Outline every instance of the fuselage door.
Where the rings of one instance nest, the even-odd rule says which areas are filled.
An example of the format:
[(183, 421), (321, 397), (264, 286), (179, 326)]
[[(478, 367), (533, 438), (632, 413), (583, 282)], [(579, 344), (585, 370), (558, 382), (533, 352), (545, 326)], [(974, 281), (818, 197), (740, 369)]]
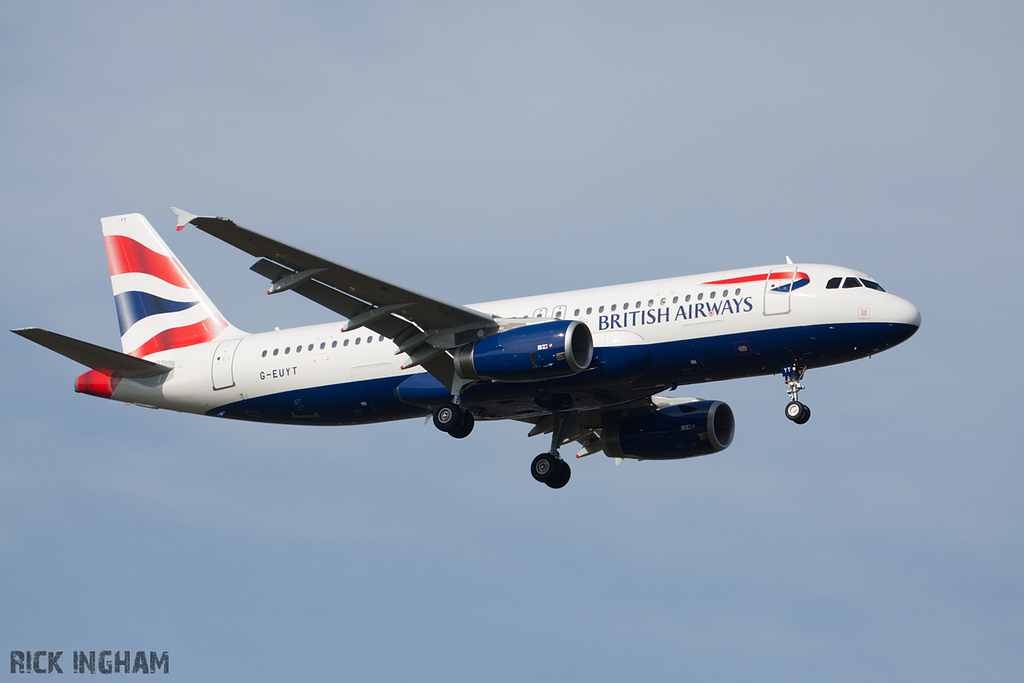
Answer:
[(213, 390), (217, 390), (233, 387), (235, 384), (233, 377), (233, 358), (235, 351), (241, 340), (240, 339), (222, 341), (216, 348), (213, 356), (212, 371)]
[(765, 282), (764, 299), (764, 316), (786, 314), (790, 312), (790, 299), (793, 282), (797, 270), (797, 266), (788, 266), (774, 269), (770, 272)]

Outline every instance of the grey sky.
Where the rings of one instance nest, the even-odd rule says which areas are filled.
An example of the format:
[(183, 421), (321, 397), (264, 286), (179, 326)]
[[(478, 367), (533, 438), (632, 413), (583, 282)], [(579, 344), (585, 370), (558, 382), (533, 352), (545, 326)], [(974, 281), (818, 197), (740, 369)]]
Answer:
[(247, 257), (193, 229), (176, 234), (170, 206), (224, 216), (331, 259), (447, 299), (467, 302), (793, 260), (844, 264), (868, 273), (922, 309), (923, 330), (904, 345), (870, 360), (809, 372), (803, 396), (815, 415), (802, 429), (784, 419), (785, 389), (778, 376), (687, 388), (678, 393), (726, 400), (737, 414), (738, 438), (725, 453), (683, 462), (614, 464), (602, 454), (574, 464), (572, 483), (556, 493), (529, 478), (528, 461), (545, 447), (516, 424), (484, 424), (459, 443), (416, 421), (364, 427), (309, 429), (240, 424), (124, 406), (72, 393), (77, 366), (6, 332), (0, 338), (7, 379), (0, 412), (0, 571), (7, 593), (0, 629), (0, 657), (13, 649), (65, 649), (94, 649), (169, 650), (179, 680), (779, 680), (1018, 680), (1024, 667), (1024, 511), (1018, 418), (1023, 397), (1017, 296), (1024, 200), (1024, 13), (1017, 3), (860, 3), (847, 9), (819, 3), (607, 4), (187, 4), (7, 2), (0, 16), (0, 251), (5, 257), (5, 328), (35, 325), (117, 348), (118, 334), (98, 218), (142, 211), (233, 323), (249, 331), (326, 321), (330, 313), (289, 294), (268, 298)]

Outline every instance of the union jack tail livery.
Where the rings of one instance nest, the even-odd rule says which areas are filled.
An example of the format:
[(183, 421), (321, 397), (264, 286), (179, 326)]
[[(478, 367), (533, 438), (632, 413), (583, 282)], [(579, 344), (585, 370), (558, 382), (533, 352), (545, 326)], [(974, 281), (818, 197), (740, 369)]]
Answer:
[(122, 349), (128, 356), (143, 357), (159, 352), (213, 341), (227, 334), (236, 337), (245, 334), (230, 325), (153, 228), (144, 216), (135, 213), (102, 218), (101, 222), (121, 336)]

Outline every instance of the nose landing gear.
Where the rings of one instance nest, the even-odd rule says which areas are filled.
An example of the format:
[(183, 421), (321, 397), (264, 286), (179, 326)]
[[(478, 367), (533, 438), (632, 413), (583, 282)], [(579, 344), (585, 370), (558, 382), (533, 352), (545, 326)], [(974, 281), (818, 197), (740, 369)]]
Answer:
[(789, 365), (782, 368), (783, 378), (787, 385), (787, 393), (791, 399), (785, 408), (786, 417), (797, 424), (805, 424), (810, 418), (811, 412), (809, 408), (798, 400), (799, 391), (806, 388), (800, 383), (807, 368), (794, 365)]

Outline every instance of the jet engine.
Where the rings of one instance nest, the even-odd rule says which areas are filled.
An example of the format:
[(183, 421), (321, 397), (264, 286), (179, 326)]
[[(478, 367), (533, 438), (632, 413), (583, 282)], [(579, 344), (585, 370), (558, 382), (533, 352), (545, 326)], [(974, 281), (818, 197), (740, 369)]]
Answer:
[(609, 457), (657, 460), (679, 459), (709, 454), (723, 450), (730, 445), (734, 435), (735, 423), (732, 409), (724, 402), (703, 400), (668, 406), (626, 419), (616, 424), (603, 428), (601, 436), (603, 450)]
[(500, 332), (458, 349), (454, 354), (454, 364), (457, 374), (464, 379), (485, 379), (509, 382), (524, 382), (568, 376), (582, 371), (590, 365), (594, 352), (593, 338), (588, 327), (580, 321), (556, 320), (522, 326)]

